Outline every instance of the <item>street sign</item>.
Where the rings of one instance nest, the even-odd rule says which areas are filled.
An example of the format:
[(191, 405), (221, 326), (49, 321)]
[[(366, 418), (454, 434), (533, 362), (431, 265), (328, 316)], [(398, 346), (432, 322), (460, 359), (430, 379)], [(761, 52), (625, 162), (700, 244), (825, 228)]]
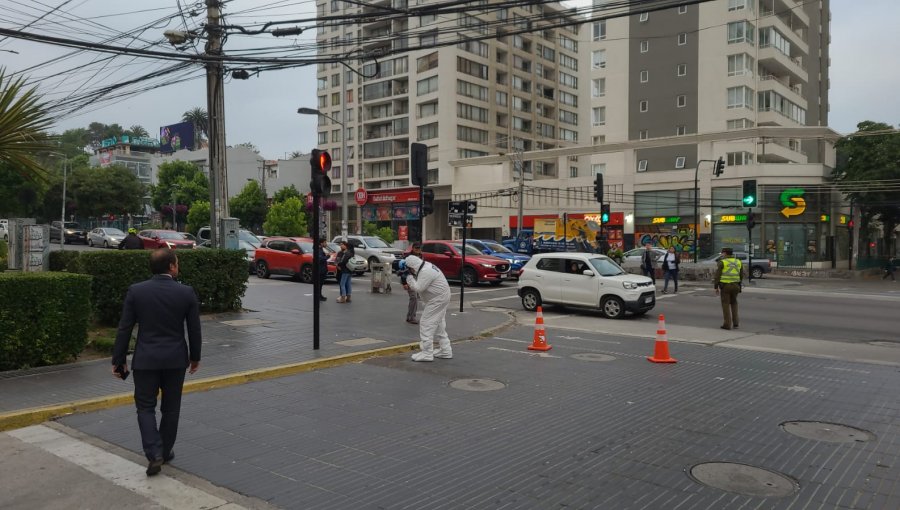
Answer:
[(461, 215), (464, 211), (463, 201), (449, 201), (449, 211), (450, 215), (457, 214)]
[[(463, 227), (463, 219), (464, 215), (461, 213), (449, 213), (449, 225), (455, 227)], [(466, 226), (471, 227), (473, 223), (473, 217), (466, 215)]]
[(367, 203), (368, 197), (367, 191), (363, 188), (359, 188), (355, 193), (355, 199), (358, 206), (362, 207)]
[(472, 215), (477, 213), (477, 202), (473, 201), (465, 201), (465, 203), (467, 207), (467, 214)]
[(469, 215), (476, 214), (477, 212), (477, 202), (473, 201), (466, 200), (464, 201), (453, 201), (449, 202), (449, 212), (452, 214), (458, 214), (462, 215), (464, 212)]

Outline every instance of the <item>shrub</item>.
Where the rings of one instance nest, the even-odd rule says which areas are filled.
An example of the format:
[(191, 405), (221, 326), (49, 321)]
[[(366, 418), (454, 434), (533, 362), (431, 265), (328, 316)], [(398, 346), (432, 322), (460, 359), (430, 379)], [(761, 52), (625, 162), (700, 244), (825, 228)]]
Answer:
[[(193, 287), (197, 293), (202, 309), (206, 311), (223, 311), (239, 309), (246, 288), (248, 277), (248, 268), (244, 250), (225, 250), (198, 249), (178, 251), (180, 271), (178, 280)], [(69, 267), (69, 271), (92, 275), (91, 294), (95, 319), (105, 324), (116, 325), (120, 317), (125, 295), (129, 286), (152, 277), (149, 267), (150, 250), (83, 252)]]
[(0, 240), (0, 272), (6, 271), (7, 267), (8, 250), (6, 241)]
[(8, 370), (60, 363), (71, 360), (82, 351), (86, 343), (91, 307), (90, 301), (91, 277), (84, 275), (57, 273), (0, 273), (0, 370)]
[(68, 250), (64, 251), (51, 251), (49, 255), (49, 271), (66, 271), (69, 267), (79, 256), (81, 252), (73, 250)]

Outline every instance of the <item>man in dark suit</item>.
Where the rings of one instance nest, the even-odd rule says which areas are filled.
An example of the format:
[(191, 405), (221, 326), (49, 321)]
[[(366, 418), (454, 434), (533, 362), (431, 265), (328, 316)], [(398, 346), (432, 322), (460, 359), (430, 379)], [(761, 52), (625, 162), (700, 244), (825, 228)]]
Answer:
[[(198, 299), (192, 288), (175, 281), (179, 268), (175, 252), (168, 249), (157, 249), (150, 256), (150, 267), (153, 274), (151, 279), (131, 286), (126, 296), (112, 357), (113, 375), (121, 378), (124, 372), (129, 341), (135, 323), (140, 324), (132, 363), (134, 375), (134, 395), (143, 449), (149, 463), (146, 473), (150, 477), (160, 472), (162, 464), (175, 457), (172, 449), (176, 438), (186, 368), (192, 375), (198, 369), (201, 351), (201, 331)], [(160, 423), (158, 429), (156, 418), (157, 394), (161, 391), (162, 395)], [(188, 344), (185, 340), (185, 323), (187, 323)]]

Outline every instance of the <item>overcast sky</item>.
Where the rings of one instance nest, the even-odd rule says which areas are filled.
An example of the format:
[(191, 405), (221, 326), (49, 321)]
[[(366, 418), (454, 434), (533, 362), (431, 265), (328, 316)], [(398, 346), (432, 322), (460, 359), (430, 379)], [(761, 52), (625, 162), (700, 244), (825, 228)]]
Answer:
[[(900, 0), (832, 0), (831, 91), (830, 127), (841, 133), (852, 132), (860, 120), (875, 120), (897, 125), (900, 121), (900, 67), (897, 63), (900, 45), (896, 24), (900, 17)], [(316, 108), (316, 82), (314, 65), (301, 68), (268, 72), (244, 81), (230, 79), (225, 88), (227, 141), (229, 145), (250, 141), (261, 149), (261, 154), (268, 159), (278, 159), (295, 150), (308, 151), (316, 144), (316, 117), (297, 115), (296, 110), (301, 106)], [(91, 122), (116, 123), (126, 127), (139, 123), (156, 137), (159, 126), (179, 122), (183, 112), (197, 106), (206, 108), (204, 79), (200, 78), (149, 92), (100, 108), (88, 107), (77, 115), (62, 121), (56, 126), (57, 131), (84, 126)], [(0, 0), (0, 27), (18, 29), (38, 15), (36, 10), (23, 7), (27, 4), (45, 10), (40, 4), (54, 6), (65, 4), (63, 9), (76, 16), (124, 31), (177, 10), (177, 0), (144, 0), (138, 3), (115, 0)], [(260, 12), (248, 12), (227, 19), (229, 23), (242, 24), (308, 16), (313, 1), (275, 0), (234, 0), (226, 6), (226, 14), (236, 13), (262, 5), (281, 4), (283, 8)], [(0, 42), (0, 50), (13, 50), (19, 54), (0, 51), (0, 65), (13, 72), (71, 51), (40, 44), (9, 39)], [(61, 67), (29, 73), (30, 78), (49, 77), (39, 82), (40, 90), (53, 99), (71, 88), (71, 82), (51, 78)], [(133, 76), (148, 69), (148, 64), (133, 64), (117, 72), (113, 71), (128, 60), (117, 60), (118, 65), (106, 67), (94, 76), (92, 84), (113, 82), (113, 77)], [(228, 39), (226, 49), (290, 43), (273, 38), (242, 38), (234, 36)], [(193, 25), (199, 18), (188, 18), (184, 22), (180, 19), (153, 27), (144, 35), (151, 40), (158, 39), (164, 30), (181, 28), (183, 23)], [(38, 23), (26, 30), (43, 33), (47, 27)], [(156, 8), (161, 10), (128, 15), (118, 15), (131, 11)], [(297, 39), (297, 43), (309, 42), (314, 36), (311, 32)], [(99, 26), (85, 24), (94, 33), (103, 31)], [(99, 40), (94, 36), (71, 35), (80, 39)], [(82, 58), (65, 64), (89, 61)], [(182, 5), (189, 6), (189, 1), (181, 0)]]

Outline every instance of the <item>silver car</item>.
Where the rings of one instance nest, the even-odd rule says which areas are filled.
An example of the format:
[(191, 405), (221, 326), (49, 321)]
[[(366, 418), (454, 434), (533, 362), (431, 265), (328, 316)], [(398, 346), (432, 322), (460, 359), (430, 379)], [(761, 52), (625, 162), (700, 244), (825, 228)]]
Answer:
[(95, 228), (88, 233), (87, 238), (87, 244), (90, 246), (101, 246), (105, 248), (117, 248), (122, 240), (126, 237), (126, 233), (116, 228)]

